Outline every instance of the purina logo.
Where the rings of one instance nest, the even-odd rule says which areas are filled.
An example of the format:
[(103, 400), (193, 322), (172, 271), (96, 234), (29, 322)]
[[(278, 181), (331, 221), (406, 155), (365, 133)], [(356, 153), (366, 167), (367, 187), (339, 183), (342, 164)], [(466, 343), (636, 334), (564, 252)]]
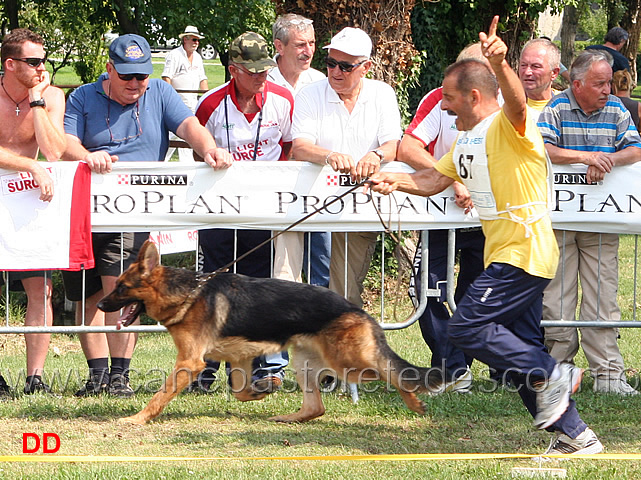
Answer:
[(327, 176), (327, 186), (353, 186), (357, 185), (357, 182), (353, 180), (350, 175), (340, 174), (332, 174)]
[(554, 172), (554, 183), (558, 185), (591, 185), (587, 182), (586, 173), (574, 173)]
[(118, 185), (138, 185), (161, 186), (187, 186), (187, 175), (150, 175), (128, 174), (118, 174)]

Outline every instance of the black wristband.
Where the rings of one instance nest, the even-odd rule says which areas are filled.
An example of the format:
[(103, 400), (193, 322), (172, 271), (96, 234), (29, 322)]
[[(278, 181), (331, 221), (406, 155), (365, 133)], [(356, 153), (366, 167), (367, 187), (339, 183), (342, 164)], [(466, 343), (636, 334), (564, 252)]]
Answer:
[(44, 99), (42, 98), (29, 103), (31, 104), (28, 105), (32, 108), (35, 107), (46, 107), (46, 104)]

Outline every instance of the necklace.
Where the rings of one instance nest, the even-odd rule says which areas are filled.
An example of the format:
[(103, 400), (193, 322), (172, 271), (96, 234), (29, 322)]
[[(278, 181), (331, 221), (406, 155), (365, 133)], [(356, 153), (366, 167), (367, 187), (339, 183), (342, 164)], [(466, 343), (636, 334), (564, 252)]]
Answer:
[(8, 93), (4, 85), (4, 74), (1, 78), (0, 83), (4, 91), (7, 96), (16, 106), (16, 116), (20, 116), (19, 115), (21, 111), (19, 105), (27, 99), (29, 95), (27, 93), (27, 96), (19, 102), (16, 102)]

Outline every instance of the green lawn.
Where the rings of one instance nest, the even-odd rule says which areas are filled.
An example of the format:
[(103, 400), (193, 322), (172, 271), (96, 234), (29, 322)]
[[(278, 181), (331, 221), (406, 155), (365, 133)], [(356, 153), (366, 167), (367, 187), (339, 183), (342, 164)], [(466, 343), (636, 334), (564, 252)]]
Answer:
[[(224, 83), (224, 68), (218, 59), (210, 61), (205, 61), (205, 71), (208, 78), (208, 84), (209, 88), (213, 88)], [(79, 84), (80, 80), (76, 74), (72, 66), (68, 66), (58, 71), (54, 79), (54, 85), (75, 85)], [(161, 78), (161, 74), (164, 66), (164, 59), (161, 57), (154, 57), (153, 60), (154, 72), (151, 77), (154, 78)]]
[[(0, 478), (99, 479), (137, 479), (180, 478), (261, 479), (265, 478), (314, 479), (341, 478), (369, 480), (373, 478), (408, 479), (474, 479), (509, 478), (513, 467), (532, 467), (537, 465), (530, 459), (404, 460), (383, 455), (463, 453), (539, 453), (545, 450), (552, 435), (535, 429), (517, 394), (498, 387), (488, 379), (485, 365), (475, 362), (473, 392), (466, 395), (449, 394), (424, 398), (428, 414), (422, 417), (408, 410), (398, 395), (380, 382), (361, 386), (357, 405), (341, 390), (323, 394), (327, 412), (323, 417), (301, 425), (273, 424), (267, 417), (298, 410), (302, 398), (289, 371), (283, 390), (257, 402), (239, 403), (227, 392), (224, 374), (215, 382), (215, 392), (208, 395), (180, 394), (155, 421), (143, 427), (119, 424), (118, 419), (142, 409), (171, 369), (176, 351), (168, 334), (141, 334), (132, 364), (132, 386), (139, 390), (135, 398), (124, 400), (106, 397), (79, 399), (72, 395), (86, 376), (86, 363), (76, 336), (55, 334), (45, 367), (56, 396), (18, 396), (0, 403), (3, 435), (0, 439), (1, 455), (22, 455), (22, 433), (57, 433), (62, 443), (57, 455), (136, 457), (130, 462), (119, 461), (92, 463), (85, 460), (61, 464), (38, 462), (0, 463)], [(586, 375), (581, 389), (574, 397), (582, 417), (596, 432), (609, 453), (641, 454), (639, 427), (641, 396), (624, 398), (614, 395), (597, 395), (592, 392), (593, 380)], [(641, 460), (601, 460), (578, 459), (544, 466), (567, 469), (567, 479), (641, 479)], [(392, 348), (412, 363), (429, 365), (429, 353), (416, 324), (406, 329), (385, 333)], [(24, 378), (24, 343), (20, 335), (0, 335), (1, 370), (19, 389)], [(621, 281), (620, 298), (625, 318), (631, 318), (634, 243), (631, 236), (622, 237), (620, 260)], [(641, 330), (621, 329), (620, 347), (628, 368), (629, 382), (640, 388)], [(252, 457), (302, 457), (318, 457), (313, 460), (260, 460)], [(141, 457), (182, 457), (174, 461), (134, 461)], [(374, 455), (366, 460), (333, 459), (334, 456)], [(12, 324), (21, 324), (22, 312), (13, 311)], [(581, 353), (575, 358), (579, 367), (588, 367)]]

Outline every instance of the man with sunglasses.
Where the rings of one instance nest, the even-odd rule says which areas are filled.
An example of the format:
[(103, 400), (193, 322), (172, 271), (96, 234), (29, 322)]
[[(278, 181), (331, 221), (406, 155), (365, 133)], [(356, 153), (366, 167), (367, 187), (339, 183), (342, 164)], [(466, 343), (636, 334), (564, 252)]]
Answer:
[[(273, 40), (277, 53), (274, 59), (277, 65), (269, 71), (268, 80), (286, 88), (295, 96), (305, 86), (326, 78), (323, 73), (310, 67), (316, 46), (313, 21), (297, 14), (286, 14), (278, 17), (272, 27)], [(286, 232), (275, 240), (274, 277), (294, 281), (302, 281), (302, 271), (305, 270), (309, 283), (325, 287), (329, 287), (329, 268), (331, 249), (331, 232), (315, 232), (311, 233), (295, 232)]]
[[(184, 32), (179, 35), (182, 45), (166, 54), (164, 70), (161, 75), (162, 79), (178, 90), (208, 90), (207, 77), (205, 73), (203, 61), (197, 50), (200, 40), (204, 38), (195, 26), (186, 26)], [(194, 112), (198, 99), (198, 93), (178, 92), (185, 104)], [(187, 148), (178, 148), (179, 162), (194, 162), (193, 152)], [(165, 159), (169, 160), (176, 148), (170, 148)], [(172, 139), (177, 138), (172, 135)]]
[[(218, 145), (227, 147), (236, 161), (280, 161), (289, 159), (291, 148), (291, 118), (293, 107), (293, 99), (289, 90), (268, 81), (268, 73), (276, 64), (270, 56), (267, 41), (260, 35), (254, 32), (246, 32), (232, 41), (229, 50), (229, 72), (232, 77), (230, 81), (206, 93), (201, 99), (196, 110), (197, 119), (212, 133)], [(270, 231), (254, 230), (205, 229), (199, 231), (199, 243), (202, 250), (203, 271), (208, 272), (214, 271), (232, 261), (235, 253), (237, 258), (271, 237)], [(254, 359), (252, 385), (255, 391), (271, 393), (280, 387), (283, 377), (282, 369), (288, 364), (286, 352)], [(266, 245), (234, 265), (235, 272), (259, 278), (268, 278), (272, 276), (271, 257), (271, 245)], [(197, 387), (201, 390), (207, 390), (214, 378), (211, 373), (219, 368), (216, 362), (209, 362), (205, 374), (199, 377)]]
[[(3, 119), (3, 127), (0, 131), (0, 146), (8, 157), (19, 156), (34, 160), (27, 170), (32, 172), (42, 191), (43, 199), (50, 199), (53, 192), (53, 184), (49, 176), (36, 160), (39, 150), (48, 161), (58, 161), (66, 145), (63, 126), (65, 103), (64, 93), (59, 89), (50, 85), (50, 77), (45, 67), (46, 57), (41, 36), (27, 29), (14, 29), (2, 39), (1, 57), (4, 74), (0, 78), (0, 114)], [(27, 295), (26, 326), (52, 325), (53, 313), (51, 301), (52, 286), (51, 273), (42, 271), (6, 272), (11, 285), (18, 289), (23, 288)], [(51, 389), (41, 379), (51, 334), (26, 334), (25, 338), (27, 357), (27, 375), (24, 393), (47, 392)], [(3, 165), (0, 155), (0, 165), (9, 169), (15, 162)], [(0, 392), (4, 382), (0, 376)]]
[[(332, 38), (330, 44), (324, 47), (328, 52), (326, 60), (328, 78), (305, 87), (296, 96), (292, 131), (294, 159), (332, 166), (335, 171), (349, 175), (354, 179), (363, 179), (379, 171), (382, 162), (395, 160), (397, 147), (401, 137), (401, 120), (394, 89), (382, 82), (365, 78), (372, 64), (371, 59), (372, 41), (362, 29), (347, 27)], [(332, 237), (332, 248), (330, 264), (330, 289), (343, 295), (354, 304), (361, 306), (362, 283), (366, 276), (375, 247), (378, 234), (374, 232), (333, 232)], [(345, 239), (348, 235), (347, 274), (345, 270)]]
[[(210, 134), (199, 122), (172, 87), (160, 79), (148, 79), (153, 70), (149, 43), (143, 38), (132, 33), (117, 38), (110, 44), (107, 71), (94, 83), (79, 87), (69, 97), (64, 119), (65, 130), (68, 141), (64, 160), (85, 161), (94, 173), (109, 173), (114, 161), (164, 161), (169, 144), (169, 131), (185, 139), (207, 164), (216, 169), (227, 168), (232, 164), (231, 156), (223, 149), (218, 147)], [(121, 271), (121, 247), (125, 269), (134, 261), (143, 242), (149, 235), (145, 233), (93, 234), (93, 245), (96, 267), (85, 272), (85, 315), (87, 325), (116, 325), (118, 312), (106, 314), (97, 309), (97, 301), (113, 290), (117, 277)], [(97, 395), (104, 392), (121, 397), (130, 397), (134, 393), (129, 384), (128, 371), (136, 340), (136, 334), (114, 334), (93, 333), (79, 335), (90, 371), (89, 379), (75, 396)], [(63, 272), (67, 298), (77, 302), (76, 319), (79, 323), (82, 318), (83, 272)]]

